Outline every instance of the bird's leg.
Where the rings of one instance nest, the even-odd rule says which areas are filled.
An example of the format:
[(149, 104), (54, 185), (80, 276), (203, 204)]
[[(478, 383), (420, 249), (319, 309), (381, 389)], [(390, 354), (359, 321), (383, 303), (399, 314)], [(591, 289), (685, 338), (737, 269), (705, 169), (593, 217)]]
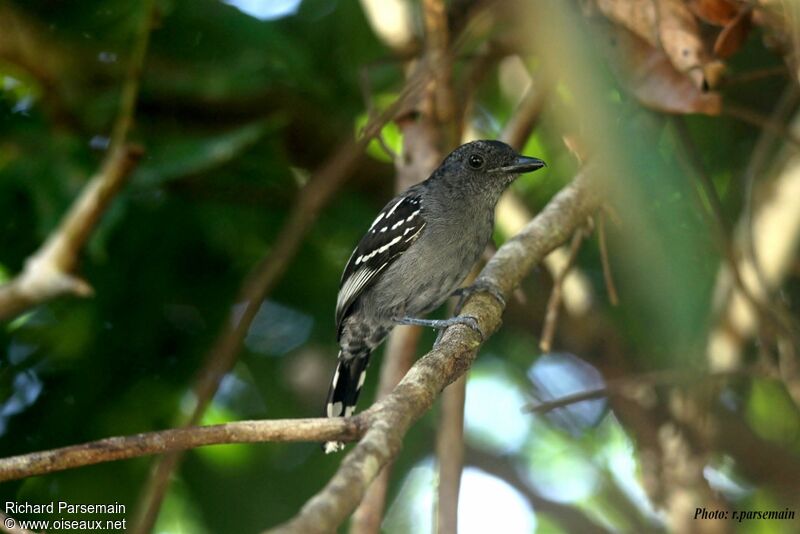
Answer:
[(396, 324), (407, 325), (415, 325), (433, 328), (441, 331), (451, 326), (458, 325), (463, 325), (468, 327), (477, 332), (483, 340), (484, 336), (479, 326), (476, 318), (472, 316), (456, 316), (448, 319), (433, 319), (433, 320), (410, 317), (405, 317), (393, 319)]
[(457, 289), (452, 294), (452, 296), (460, 297), (455, 309), (456, 313), (460, 311), (464, 303), (468, 297), (476, 293), (482, 292), (486, 292), (490, 294), (505, 308), (506, 304), (506, 300), (497, 284), (487, 279), (478, 279), (471, 285)]

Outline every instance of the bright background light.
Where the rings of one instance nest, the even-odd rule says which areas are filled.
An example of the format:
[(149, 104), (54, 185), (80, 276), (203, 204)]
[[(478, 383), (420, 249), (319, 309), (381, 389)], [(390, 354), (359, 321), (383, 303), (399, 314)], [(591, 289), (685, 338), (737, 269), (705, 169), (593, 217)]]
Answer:
[(272, 20), (284, 17), (296, 13), (302, 1), (303, 0), (223, 0), (225, 3), (237, 8), (244, 13), (260, 20)]

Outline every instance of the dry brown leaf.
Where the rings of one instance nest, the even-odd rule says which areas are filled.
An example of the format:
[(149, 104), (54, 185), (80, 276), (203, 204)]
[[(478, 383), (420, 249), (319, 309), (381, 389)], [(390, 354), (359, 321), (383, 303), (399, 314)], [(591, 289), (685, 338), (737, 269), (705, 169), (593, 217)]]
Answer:
[(727, 26), (736, 18), (740, 11), (738, 6), (730, 0), (688, 0), (687, 5), (694, 15), (707, 23), (719, 26)]
[(751, 26), (752, 14), (751, 10), (743, 10), (740, 14), (726, 25), (720, 33), (717, 38), (714, 45), (714, 54), (721, 58), (727, 58), (734, 54), (742, 45), (745, 41), (749, 33)]
[(612, 25), (609, 51), (612, 57), (610, 62), (617, 72), (622, 84), (645, 106), (662, 112), (680, 114), (698, 113), (717, 116), (721, 111), (721, 96), (714, 92), (705, 92), (695, 85), (685, 73), (678, 72), (672, 63), (662, 50), (654, 47), (623, 28)]
[(654, 0), (597, 0), (597, 5), (600, 11), (610, 20), (623, 26), (655, 47), (658, 45), (658, 33), (656, 29), (656, 12)]
[[(596, 0), (598, 9), (610, 20), (628, 29), (654, 47), (662, 48), (677, 70), (687, 74), (699, 89), (713, 88), (721, 70), (718, 64), (713, 64), (702, 39), (697, 21), (684, 0)], [(725, 13), (723, 4), (730, 0), (718, 0), (718, 6), (711, 0), (696, 3), (721, 18)]]
[(662, 47), (672, 63), (678, 71), (687, 73), (698, 88), (707, 87), (703, 67), (709, 60), (701, 38), (697, 21), (682, 0), (656, 0), (658, 23), (658, 35)]

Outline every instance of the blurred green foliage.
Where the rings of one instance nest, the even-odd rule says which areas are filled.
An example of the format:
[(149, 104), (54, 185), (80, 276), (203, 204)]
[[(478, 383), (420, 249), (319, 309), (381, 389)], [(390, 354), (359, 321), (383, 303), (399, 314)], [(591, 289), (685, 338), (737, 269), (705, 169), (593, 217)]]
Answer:
[[(90, 300), (64, 299), (44, 304), (0, 328), (0, 457), (174, 426), (192, 402), (189, 387), (213, 340), (230, 316), (241, 281), (272, 246), (302, 183), (341, 142), (361, 130), (368, 118), (361, 80), (364, 69), (378, 111), (393, 101), (404, 77), (401, 66), (383, 61), (391, 54), (374, 36), (357, 1), (303, 0), (294, 14), (263, 22), (216, 0), (161, 0), (142, 81), (132, 139), (145, 147), (146, 156), (93, 235), (79, 269), (97, 293)], [(42, 71), (52, 79), (0, 58), (0, 251), (0, 282), (17, 272), (55, 226), (104, 157), (137, 18), (137, 4), (120, 0), (28, 0), (12, 3), (41, 38)], [(612, 81), (602, 100), (617, 117), (618, 134), (627, 140), (628, 187), (643, 216), (648, 238), (636, 243), (644, 262), (619, 260), (614, 266), (625, 305), (615, 309), (598, 302), (632, 355), (631, 371), (697, 365), (709, 324), (711, 292), (720, 257), (690, 174), (674, 164), (685, 156), (671, 122), (637, 107)], [(572, 506), (599, 524), (622, 531), (663, 528), (637, 482), (636, 444), (603, 403), (597, 424), (576, 434), (553, 419), (516, 413), (531, 393), (531, 375), (549, 282), (539, 272), (522, 285), (534, 298), (526, 309), (509, 310), (506, 326), (486, 346), (471, 377), (467, 410), (467, 441), (472, 448), (506, 455), (534, 490), (557, 505)], [(364, 228), (393, 191), (393, 169), (386, 151), (375, 141), (367, 149), (369, 158), (323, 212), (257, 318), (235, 369), (227, 376), (203, 424), (246, 419), (317, 416), (336, 353), (332, 316), (341, 269)], [(322, 457), (316, 444), (262, 444), (210, 448), (188, 452), (163, 506), (158, 532), (254, 532), (288, 518), (331, 477), (341, 457)], [(7, 483), (0, 486), (1, 501), (125, 503), (129, 522), (152, 460), (144, 457)], [(759, 130), (726, 117), (685, 119), (732, 221), (741, 208), (741, 175)], [(523, 177), (512, 188), (533, 209), (538, 209), (573, 176), (577, 166), (563, 145), (556, 115), (576, 102), (567, 86), (556, 91), (523, 152), (545, 158), (550, 164), (549, 175)], [(437, 418), (436, 410), (412, 428), (394, 468), (388, 524), (399, 531), (420, 532), (420, 524), (403, 522), (425, 485)], [(758, 435), (800, 454), (800, 415), (782, 388), (766, 380), (729, 391)], [(492, 76), (478, 90), (479, 110), (472, 126), (484, 137), (496, 137), (515, 105)], [(760, 84), (731, 89), (730, 96), (765, 113), (784, 84), (769, 79)], [(593, 240), (577, 258), (599, 298), (605, 297), (599, 253)], [(775, 58), (753, 39), (730, 65), (734, 73), (774, 62)], [(783, 508), (767, 489), (748, 488), (736, 502), (746, 509)], [(536, 515), (537, 532), (563, 532), (553, 510)], [(398, 154), (402, 146), (401, 130), (392, 122), (382, 130), (387, 145)], [(611, 229), (613, 259), (627, 256), (618, 238), (625, 230)], [(743, 532), (790, 532), (754, 523), (741, 527)], [(373, 399), (378, 373), (373, 373), (362, 396)], [(600, 348), (586, 346), (580, 356), (591, 363)], [(426, 331), (420, 353), (434, 337)], [(516, 446), (504, 431), (522, 440)]]

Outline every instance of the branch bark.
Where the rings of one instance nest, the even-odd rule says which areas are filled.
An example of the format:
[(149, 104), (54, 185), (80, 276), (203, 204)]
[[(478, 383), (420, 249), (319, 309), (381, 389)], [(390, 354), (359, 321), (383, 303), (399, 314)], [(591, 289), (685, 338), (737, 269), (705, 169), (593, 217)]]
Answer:
[(97, 223), (134, 168), (142, 154), (141, 148), (127, 145), (114, 151), (108, 158), (100, 171), (91, 179), (65, 216), (60, 225), (47, 239), (37, 252), (27, 259), (23, 271), (13, 279), (0, 287), (0, 320), (10, 319), (36, 305), (63, 295), (90, 296), (93, 290), (87, 282), (72, 274), (77, 262), (79, 254)]
[[(442, 389), (463, 374), (472, 364), (483, 341), (480, 335), (468, 328), (458, 325), (445, 331), (439, 344), (417, 362), (393, 392), (373, 407), (374, 419), (361, 441), (344, 459), (338, 471), (324, 488), (307, 502), (297, 515), (286, 523), (275, 528), (270, 532), (293, 533), (319, 533), (332, 531), (347, 518), (364, 496), (366, 489), (380, 471), (397, 453), (410, 426), (430, 408)], [(568, 239), (571, 234), (599, 204), (599, 196), (586, 174), (582, 172), (571, 184), (564, 188), (524, 230), (501, 247), (479, 276), (478, 280), (494, 284), (504, 296), (509, 295), (533, 267), (549, 252)], [(485, 339), (500, 326), (502, 305), (486, 293), (476, 293), (465, 302), (462, 312), (476, 318)]]
[(461, 477), (463, 469), (464, 443), (463, 435), (466, 388), (466, 372), (443, 391), (436, 445), (436, 453), (439, 473), (438, 480), (435, 531), (439, 534), (456, 534), (458, 530), (458, 506)]
[(21, 455), (0, 459), (0, 482), (12, 480), (106, 462), (218, 444), (274, 442), (320, 441), (333, 440), (352, 441), (362, 435), (371, 415), (365, 412), (357, 417), (329, 419), (323, 418), (244, 421), (208, 426), (182, 428), (117, 437), (113, 437), (72, 446)]
[[(417, 326), (398, 326), (392, 332), (389, 339), (382, 366), (377, 399), (381, 399), (389, 395), (406, 374), (412, 365), (422, 330)], [(383, 518), (389, 481), (391, 476), (391, 465), (387, 465), (381, 471), (379, 476), (368, 489), (367, 493), (353, 515), (350, 528), (350, 534), (376, 534), (380, 532), (380, 528)]]

